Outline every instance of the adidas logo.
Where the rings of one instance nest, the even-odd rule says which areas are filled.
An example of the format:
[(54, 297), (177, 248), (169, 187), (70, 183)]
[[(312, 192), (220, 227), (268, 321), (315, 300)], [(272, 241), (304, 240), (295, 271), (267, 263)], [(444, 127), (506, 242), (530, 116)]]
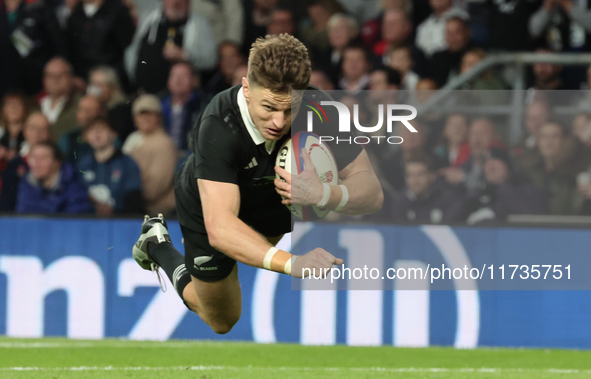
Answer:
[(255, 167), (259, 164), (258, 163), (254, 157), (253, 157), (251, 162), (245, 167), (243, 168), (246, 169), (250, 169)]

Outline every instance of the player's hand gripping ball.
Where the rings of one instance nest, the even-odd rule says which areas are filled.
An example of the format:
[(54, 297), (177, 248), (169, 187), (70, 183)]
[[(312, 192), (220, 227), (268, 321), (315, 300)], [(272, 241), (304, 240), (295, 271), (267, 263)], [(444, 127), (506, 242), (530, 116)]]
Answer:
[(294, 135), (281, 146), (275, 164), (284, 170), (277, 170), (276, 187), (284, 199), (284, 203), (289, 207), (293, 215), (305, 221), (311, 221), (319, 219), (329, 213), (330, 209), (322, 209), (316, 206), (322, 198), (323, 192), (323, 184), (338, 185), (338, 170), (335, 158), (331, 150), (316, 134), (308, 132), (299, 132)]

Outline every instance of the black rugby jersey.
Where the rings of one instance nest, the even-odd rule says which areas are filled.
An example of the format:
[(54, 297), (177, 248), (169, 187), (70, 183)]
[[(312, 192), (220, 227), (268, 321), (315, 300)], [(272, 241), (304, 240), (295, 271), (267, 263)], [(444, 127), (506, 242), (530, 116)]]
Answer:
[[(242, 87), (238, 85), (222, 92), (215, 96), (199, 118), (190, 135), (190, 145), (193, 152), (181, 168), (177, 180), (177, 203), (182, 201), (185, 206), (191, 208), (192, 220), (191, 225), (183, 225), (190, 229), (201, 232), (205, 231), (202, 208), (196, 179), (202, 179), (235, 184), (239, 186), (241, 196), (239, 218), (248, 223), (249, 215), (265, 212), (260, 206), (272, 202), (281, 205), (290, 216), (289, 209), (280, 203), (282, 198), (276, 193), (274, 183), (275, 173), (274, 168), (279, 148), (290, 135), (289, 132), (275, 143), (271, 153), (266, 152), (266, 144), (262, 139), (256, 144), (243, 119), (238, 102), (238, 95)], [(357, 157), (363, 148), (355, 144), (336, 144), (328, 142), (329, 146), (334, 154), (339, 170), (343, 169)], [(314, 87), (309, 87), (304, 98), (318, 103), (323, 100), (333, 100), (326, 93)], [(301, 108), (299, 113), (293, 121), (291, 133), (306, 130), (306, 112)], [(326, 123), (317, 134), (337, 136), (338, 125), (330, 126)], [(328, 119), (339, 120), (335, 107), (326, 107)], [(345, 138), (343, 133), (339, 133), (340, 138)]]

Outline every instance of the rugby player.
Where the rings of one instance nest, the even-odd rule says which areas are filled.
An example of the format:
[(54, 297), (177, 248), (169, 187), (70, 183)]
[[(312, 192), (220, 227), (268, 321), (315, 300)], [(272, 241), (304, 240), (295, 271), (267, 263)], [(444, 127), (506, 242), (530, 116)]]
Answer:
[[(331, 100), (327, 94), (309, 85), (311, 66), (306, 47), (293, 36), (282, 34), (258, 39), (252, 46), (248, 63), (248, 72), (241, 84), (218, 94), (205, 109), (191, 133), (193, 153), (175, 176), (175, 192), (178, 216), (184, 241), (185, 257), (172, 246), (163, 216), (145, 218), (140, 237), (133, 249), (133, 257), (143, 269), (158, 271), (159, 266), (163, 269), (186, 305), (216, 332), (221, 334), (229, 332), (240, 318), (242, 303), (236, 261), (300, 278), (304, 268), (320, 270), (344, 263), (320, 247), (297, 257), (274, 247), (284, 234), (292, 230), (292, 214), (284, 204), (317, 205), (348, 214), (374, 213), (381, 208), (383, 200), (382, 190), (365, 151), (356, 144), (330, 145), (338, 165), (341, 185), (330, 186), (322, 184), (308, 156), (304, 153), (305, 169), (293, 184), (288, 172), (275, 165), (278, 148), (289, 136), (293, 117), (295, 126), (298, 104), (292, 105), (291, 90), (307, 90), (304, 96), (318, 102), (322, 99)], [(274, 179), (277, 172), (285, 181)]]

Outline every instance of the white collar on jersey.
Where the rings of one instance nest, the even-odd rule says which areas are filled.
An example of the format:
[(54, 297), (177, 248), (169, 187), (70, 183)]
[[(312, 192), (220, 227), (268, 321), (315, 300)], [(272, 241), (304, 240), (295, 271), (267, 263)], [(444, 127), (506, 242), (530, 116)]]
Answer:
[(246, 99), (243, 92), (243, 87), (238, 92), (237, 101), (242, 118), (247, 130), (255, 144), (258, 145), (265, 143), (265, 148), (268, 154), (271, 154), (274, 148), (276, 141), (272, 140), (266, 140), (259, 131), (256, 127), (249, 113), (247, 104)]

